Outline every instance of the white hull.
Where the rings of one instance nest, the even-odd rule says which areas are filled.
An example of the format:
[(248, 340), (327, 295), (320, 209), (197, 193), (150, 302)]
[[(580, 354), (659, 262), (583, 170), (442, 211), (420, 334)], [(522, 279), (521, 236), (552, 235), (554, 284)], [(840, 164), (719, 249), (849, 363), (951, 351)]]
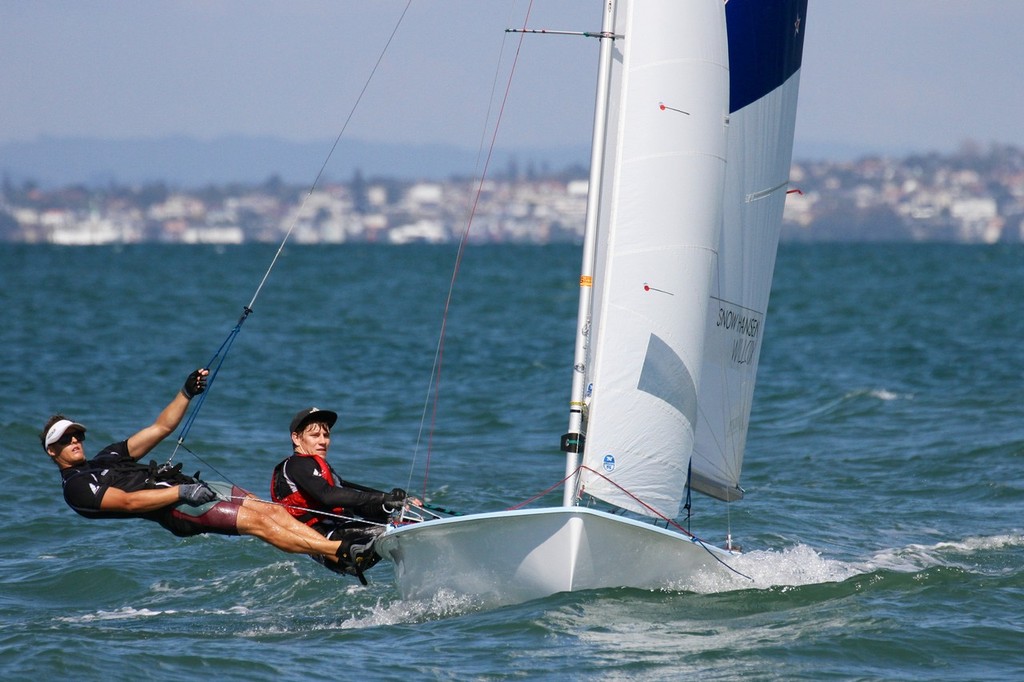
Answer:
[(575, 507), (562, 507), (460, 516), (391, 528), (374, 544), (378, 553), (395, 564), (396, 585), (404, 599), (428, 599), (441, 592), (476, 599), (489, 604), (517, 603), (561, 592), (613, 587), (631, 587), (645, 589), (683, 589), (696, 572), (729, 570), (722, 564), (736, 554), (682, 534), (601, 511)]

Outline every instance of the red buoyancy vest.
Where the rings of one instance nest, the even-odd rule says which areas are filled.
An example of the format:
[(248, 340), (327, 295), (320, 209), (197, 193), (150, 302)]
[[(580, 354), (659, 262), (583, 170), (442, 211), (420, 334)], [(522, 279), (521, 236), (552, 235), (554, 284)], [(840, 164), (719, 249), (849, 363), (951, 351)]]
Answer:
[[(271, 497), (273, 501), (284, 506), (290, 514), (307, 525), (312, 526), (324, 520), (310, 511), (316, 507), (316, 503), (308, 498), (305, 494), (287, 475), (283, 470), (289, 458), (276, 465), (271, 482)], [(312, 454), (295, 453), (295, 456), (310, 457), (315, 460), (325, 481), (330, 485), (334, 485), (333, 473), (330, 467), (322, 457)], [(328, 510), (332, 514), (343, 515), (345, 510), (339, 506)], [(278, 488), (291, 489), (290, 493), (282, 497), (278, 493)], [(278, 481), (284, 476), (284, 485), (280, 485)]]

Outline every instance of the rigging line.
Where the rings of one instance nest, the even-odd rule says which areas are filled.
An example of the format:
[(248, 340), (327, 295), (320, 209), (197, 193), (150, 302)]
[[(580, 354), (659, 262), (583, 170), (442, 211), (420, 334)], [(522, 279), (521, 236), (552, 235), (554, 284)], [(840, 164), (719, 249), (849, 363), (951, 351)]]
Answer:
[(254, 294), (248, 308), (252, 308), (258, 296), (283, 250), (286, 243), (293, 231), (300, 215), (309, 198), (318, 185), (321, 178), (342, 137), (353, 118), (356, 111), (360, 104), (397, 33), (413, 1), (407, 0), (406, 6), (402, 11), (391, 33), (380, 52), (375, 63), (363, 85), (331, 148), (325, 158), (313, 182), (295, 214), (291, 224), (268, 268)]
[[(279, 259), (288, 240), (293, 232), (304, 207), (319, 184), (324, 172), (344, 135), (373, 79), (391, 45), (411, 6), (413, 0), (408, 0), (378, 56), (329, 151), (326, 156), (310, 187), (296, 211), (291, 223), (268, 267), (261, 279), (248, 305), (244, 307), (243, 312), (236, 325), (206, 366), (208, 370), (220, 356), (220, 360), (207, 379), (207, 389), (190, 408), (190, 412), (179, 435), (177, 443), (168, 461), (172, 460), (189, 432), (223, 363), (229, 349), (240, 331), (241, 326), (254, 309), (255, 302)], [(209, 466), (201, 457), (192, 452), (200, 461)]]
[[(435, 370), (433, 374), (433, 401), (430, 425), (427, 438), (427, 450), (423, 484), (423, 497), (426, 494), (439, 399), (443, 359), (443, 350), (449, 312), (453, 295), (455, 282), (457, 278), (468, 241), (468, 236), (482, 195), (484, 184), (493, 156), (498, 134), (509, 97), (525, 35), (521, 33), (510, 70), (502, 100), (499, 108), (487, 153), (469, 214), (459, 244), (454, 267), (444, 308), (436, 358)], [(533, 2), (529, 1), (524, 19), (524, 26), (528, 24)]]
[[(176, 453), (179, 447), (183, 449), (199, 461), (203, 463), (203, 465), (212, 470), (219, 476), (227, 482), (236, 485), (236, 484), (225, 476), (214, 466), (206, 461), (190, 448), (184, 444), (183, 440), (180, 437), (176, 444), (174, 453)], [(168, 465), (173, 457), (172, 453), (172, 457), (167, 460)]]
[[(406, 482), (409, 489), (412, 485), (412, 480), (417, 463), (425, 425), (427, 413), (431, 403), (431, 396), (434, 386), (434, 379), (436, 375), (441, 347), (442, 332), (439, 336), (434, 358), (421, 412), (421, 417), (410, 464), (408, 477)], [(487, 132), (501, 68), (502, 58), (507, 40), (503, 39), (501, 45), (495, 67), (495, 73), (492, 81), (491, 92), (488, 99), (488, 107), (486, 112), (478, 146), (477, 156), (472, 176), (475, 177), (480, 168), (485, 148)], [(426, 493), (427, 477), (425, 475), (421, 494), (425, 499)]]
[[(230, 348), (238, 334), (245, 319), (252, 310), (247, 307), (235, 326), (210, 360), (205, 366), (210, 372), (207, 378), (206, 390), (193, 399), (193, 403), (179, 433), (175, 446), (167, 461), (169, 464), (177, 454), (179, 448), (184, 447), (184, 442), (198, 414), (210, 391)], [(205, 465), (212, 468), (210, 464), (186, 447), (186, 451), (190, 452), (193, 456)]]
[(576, 471), (585, 470), (595, 475), (609, 483), (649, 511), (653, 515), (671, 525), (679, 531), (694, 539), (699, 539), (679, 524), (658, 511), (646, 503), (634, 494), (615, 481), (600, 472), (585, 465), (581, 465)]
[[(407, 481), (407, 487), (411, 487), (412, 479), (417, 463), (427, 415), (431, 402), (431, 395), (433, 391), (444, 334), (442, 329), (439, 336), (431, 371), (421, 413), (421, 417), (415, 443)], [(502, 40), (495, 66), (495, 70), (488, 102), (488, 106), (481, 132), (473, 175), (475, 177), (480, 169), (485, 149), (487, 134), (496, 92), (507, 39)], [(422, 495), (425, 499), (427, 481), (428, 477), (425, 472)], [(471, 220), (471, 214), (467, 213), (467, 220)]]
[(565, 484), (569, 479), (574, 477), (580, 470), (578, 467), (573, 473), (568, 475), (548, 488), (521, 502), (508, 508), (507, 511), (512, 511), (517, 510), (550, 493)]
[(752, 577), (746, 575), (726, 563), (710, 549), (708, 545), (700, 538), (645, 503), (616, 482), (597, 471), (585, 465), (581, 465), (560, 481), (525, 501), (508, 508), (510, 511), (519, 509), (533, 501), (553, 491), (584, 469), (607, 481), (640, 504), (666, 523), (666, 528), (671, 525), (703, 549), (724, 567), (742, 577), (752, 581)]
[(601, 473), (585, 465), (581, 465), (576, 472), (584, 469), (601, 478), (615, 487), (648, 510), (658, 518), (666, 522), (666, 529), (669, 524), (689, 538), (703, 549), (713, 558), (724, 567), (742, 577), (753, 582), (753, 578), (739, 571), (725, 562), (713, 552), (705, 541), (684, 528), (678, 523), (657, 511), (615, 481)]
[(347, 521), (353, 521), (379, 527), (387, 527), (389, 524), (385, 522), (376, 522), (363, 518), (343, 515), (316, 509), (312, 509), (294, 505), (290, 505), (261, 498), (257, 496), (249, 494), (250, 495), (232, 495), (227, 498), (234, 501), (254, 500), (264, 504), (282, 507), (289, 510), (296, 510), (311, 513), (321, 517), (329, 517), (335, 519)]
[[(434, 350), (434, 357), (430, 372), (430, 379), (427, 383), (427, 391), (423, 398), (423, 409), (420, 415), (420, 428), (416, 435), (416, 442), (413, 448), (413, 457), (409, 467), (409, 477), (406, 481), (407, 487), (411, 487), (413, 483), (413, 474), (416, 470), (416, 464), (419, 459), (420, 445), (423, 441), (423, 432), (427, 419), (427, 412), (430, 408), (430, 397), (434, 387), (434, 379), (437, 374), (437, 367), (440, 356), (442, 340), (444, 337), (443, 327), (437, 337), (437, 346)], [(495, 100), (495, 94), (498, 89), (498, 79), (501, 73), (502, 60), (507, 42), (507, 38), (502, 40), (502, 44), (498, 51), (498, 58), (495, 64), (495, 75), (490, 84), (490, 93), (487, 99), (487, 111), (483, 118), (484, 123), (480, 131), (480, 140), (477, 146), (476, 163), (472, 170), (475, 178), (484, 157), (484, 149), (486, 144), (487, 130)], [(424, 473), (422, 496), (426, 499), (427, 473)], [(467, 213), (467, 219), (471, 221), (472, 215)], [(428, 461), (426, 468), (430, 466)]]

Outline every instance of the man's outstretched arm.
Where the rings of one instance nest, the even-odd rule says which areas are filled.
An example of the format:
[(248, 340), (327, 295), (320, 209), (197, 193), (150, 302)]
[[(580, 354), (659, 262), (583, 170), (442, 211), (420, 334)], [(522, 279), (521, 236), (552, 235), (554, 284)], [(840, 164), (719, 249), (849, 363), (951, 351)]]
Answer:
[(200, 368), (190, 374), (183, 387), (175, 396), (173, 400), (161, 411), (154, 423), (140, 430), (128, 439), (128, 452), (130, 457), (137, 460), (144, 456), (178, 427), (187, 409), (191, 398), (205, 390), (206, 378), (209, 372), (206, 368)]

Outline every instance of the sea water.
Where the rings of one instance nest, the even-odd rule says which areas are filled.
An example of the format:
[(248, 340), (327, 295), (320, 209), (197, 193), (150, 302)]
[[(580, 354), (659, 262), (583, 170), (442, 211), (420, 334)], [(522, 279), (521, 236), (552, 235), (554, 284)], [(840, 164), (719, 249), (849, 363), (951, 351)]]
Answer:
[[(149, 246), (110, 247), (0, 246), (0, 452), (8, 480), (0, 515), (0, 678), (85, 680), (534, 679), (876, 679), (965, 680), (1024, 679), (1024, 249), (1018, 246), (784, 244), (780, 251), (765, 335), (743, 481), (747, 498), (728, 507), (697, 497), (691, 528), (716, 543), (729, 531), (745, 550), (737, 575), (675, 593), (620, 589), (564, 594), (497, 610), (441, 593), (424, 602), (399, 599), (387, 563), (370, 570), (368, 588), (250, 538), (200, 537), (180, 539), (145, 521), (86, 521), (63, 505), (58, 472), (36, 438), (45, 418), (58, 411), (88, 425), (87, 452), (151, 423), (193, 368), (213, 362), (221, 367), (180, 449), (171, 437), (151, 455), (267, 496), (271, 468), (289, 452), (288, 423), (295, 411), (313, 405), (339, 411), (330, 457), (345, 478), (384, 488), (401, 486), (443, 507), (465, 511), (501, 510), (548, 490), (564, 473), (557, 442), (567, 423), (579, 255), (574, 246), (467, 248), (446, 305), (457, 253), (452, 246), (288, 246), (259, 290), (277, 247)], [(558, 502), (556, 491), (533, 503)]]

